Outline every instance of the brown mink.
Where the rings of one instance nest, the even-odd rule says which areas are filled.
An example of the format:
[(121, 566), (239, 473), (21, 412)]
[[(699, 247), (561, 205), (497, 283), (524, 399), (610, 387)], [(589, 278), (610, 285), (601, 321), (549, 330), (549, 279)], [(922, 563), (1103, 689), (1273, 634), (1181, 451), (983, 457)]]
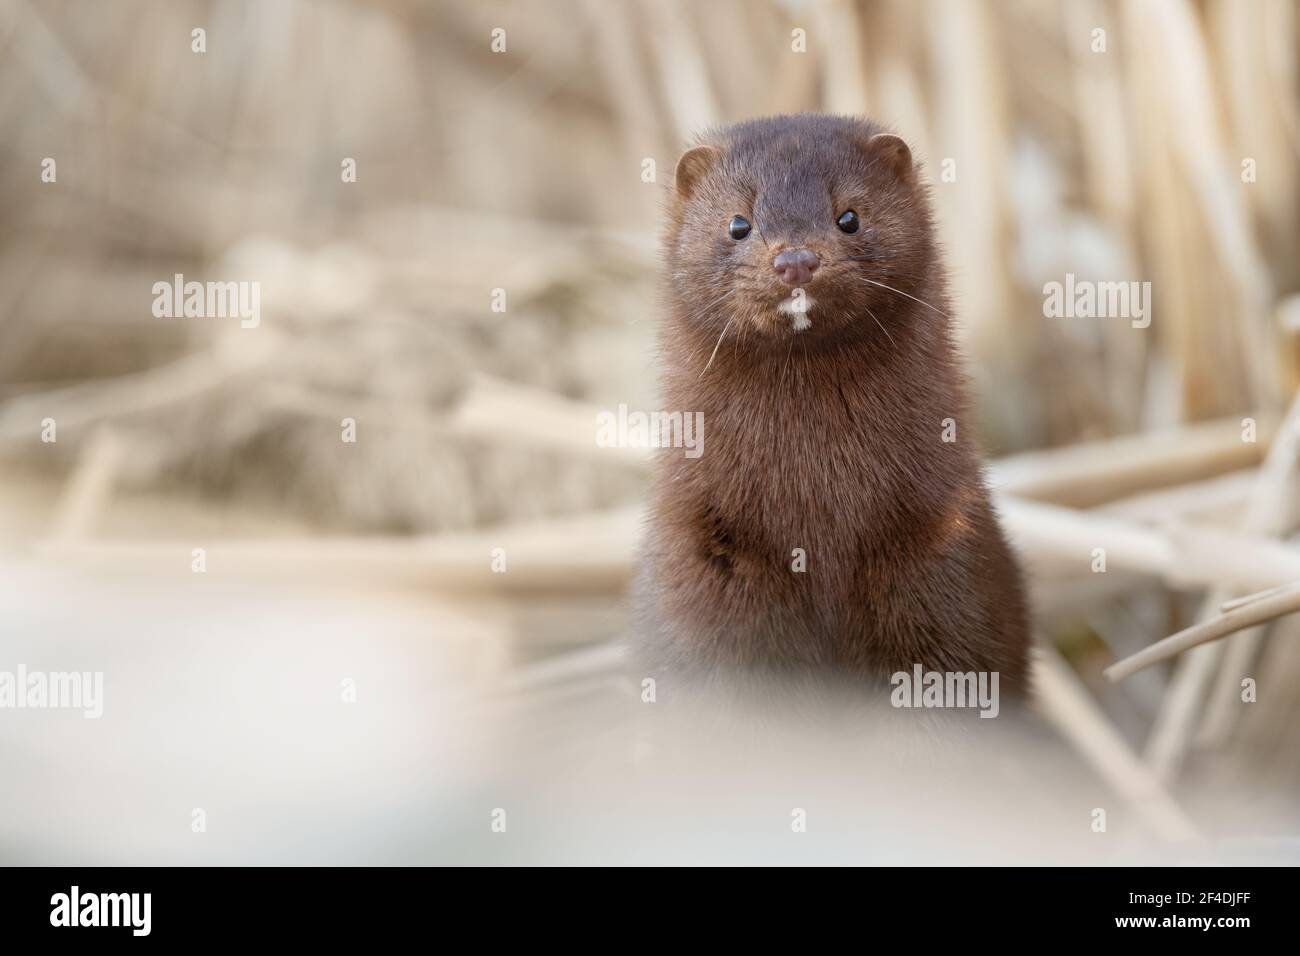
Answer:
[(1027, 691), (1028, 623), (1019, 570), (992, 508), (967, 420), (964, 381), (948, 324), (949, 302), (927, 194), (906, 143), (872, 121), (831, 115), (801, 114), (752, 120), (708, 133), (678, 161), (665, 238), (667, 314), (662, 330), (664, 409), (703, 415), (703, 453), (693, 458), (672, 447), (659, 451), (645, 548), (636, 586), (635, 643), (648, 674), (713, 678), (748, 673), (875, 680), (898, 671), (999, 672), (1002, 691), (1013, 697)]

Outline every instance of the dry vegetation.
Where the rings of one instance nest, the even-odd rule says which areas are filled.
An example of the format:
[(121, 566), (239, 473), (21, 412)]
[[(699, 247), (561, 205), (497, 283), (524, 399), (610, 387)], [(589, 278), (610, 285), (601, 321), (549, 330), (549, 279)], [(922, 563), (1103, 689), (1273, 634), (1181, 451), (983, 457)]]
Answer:
[[(1300, 795), (1300, 620), (1290, 591), (1228, 611), (1250, 628), (1110, 685), (1101, 669), (1171, 633), (1215, 619), (1229, 599), (1300, 580), (1300, 413), (1293, 401), (1300, 378), (1300, 15), (1289, 0), (768, 2), (659, 0), (526, 3), (0, 3), (0, 450), (8, 483), (3, 520), (52, 559), (154, 568), (202, 531), (241, 573), (407, 582), (419, 594), (491, 592), (515, 609), (509, 645), (519, 659), (614, 634), (633, 549), (644, 462), (592, 446), (594, 409), (653, 403), (657, 208), (680, 146), (700, 126), (768, 112), (814, 109), (869, 113), (894, 124), (927, 163), (948, 249), (959, 316), (1004, 513), (1031, 573), (1044, 650), (1043, 707), (1114, 784), (1148, 807), (1156, 832), (1183, 836), (1191, 827), (1177, 803), (1204, 783), (1262, 781)], [(260, 280), (263, 324), (254, 331), (213, 320), (161, 320), (150, 314), (151, 285), (180, 271), (189, 278)], [(1099, 280), (1150, 280), (1153, 323), (1044, 318), (1042, 286), (1067, 272)], [(490, 575), (487, 554), (507, 546), (511, 573)], [(358, 419), (359, 444), (338, 442), (342, 417)], [(1258, 679), (1259, 703), (1239, 703), (1241, 677)], [(488, 51), (492, 27), (508, 28), (508, 53)], [(340, 183), (340, 158), (357, 158), (358, 183)], [(192, 54), (188, 35), (205, 24), (209, 52)], [(39, 442), (39, 421), (57, 419), (58, 444)], [(58, 159), (57, 185), (38, 178), (44, 156)], [(793, 28), (807, 30), (807, 54), (790, 52)], [(508, 313), (488, 309), (496, 287), (508, 290)], [(943, 159), (956, 159), (956, 182), (936, 181)], [(657, 161), (658, 183), (641, 182), (642, 159)], [(1258, 421), (1258, 441), (1243, 442), (1242, 418)], [(1094, 548), (1106, 548), (1107, 573), (1093, 574)], [(1094, 27), (1106, 29), (1106, 52), (1092, 51)]]

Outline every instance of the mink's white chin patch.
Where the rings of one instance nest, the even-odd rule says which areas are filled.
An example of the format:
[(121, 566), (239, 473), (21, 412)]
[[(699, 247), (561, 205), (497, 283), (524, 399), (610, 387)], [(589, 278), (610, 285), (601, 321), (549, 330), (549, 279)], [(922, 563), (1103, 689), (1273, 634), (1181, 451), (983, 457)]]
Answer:
[(790, 316), (792, 323), (792, 331), (799, 332), (811, 327), (812, 323), (807, 313), (815, 306), (815, 300), (811, 295), (802, 294), (802, 290), (795, 290), (791, 297), (783, 300), (778, 304), (777, 309), (779, 314)]

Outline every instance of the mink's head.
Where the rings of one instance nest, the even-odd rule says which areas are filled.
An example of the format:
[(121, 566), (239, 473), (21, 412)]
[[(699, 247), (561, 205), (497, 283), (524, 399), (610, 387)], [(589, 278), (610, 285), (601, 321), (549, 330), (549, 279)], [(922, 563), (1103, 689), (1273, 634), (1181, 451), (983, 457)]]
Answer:
[(901, 139), (866, 120), (819, 114), (802, 114), (749, 121), (707, 134), (677, 164), (666, 251), (672, 300), (686, 326), (716, 336), (724, 323), (733, 323), (733, 333), (784, 342), (796, 333), (809, 340), (907, 333), (897, 326), (900, 316), (916, 315), (916, 297), (924, 297), (934, 257), (928, 206), (908, 147)]

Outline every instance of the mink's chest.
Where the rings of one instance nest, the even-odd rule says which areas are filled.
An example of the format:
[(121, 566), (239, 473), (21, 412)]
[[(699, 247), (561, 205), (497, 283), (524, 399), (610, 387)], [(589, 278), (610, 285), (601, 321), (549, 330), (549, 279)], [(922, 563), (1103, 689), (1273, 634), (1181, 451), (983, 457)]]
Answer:
[(865, 402), (831, 392), (835, 400), (801, 401), (793, 395), (781, 402), (732, 402), (706, 413), (706, 452), (689, 466), (689, 484), (695, 497), (710, 508), (717, 519), (744, 530), (761, 547), (783, 546), (797, 538), (843, 558), (881, 533), (893, 533), (918, 497), (929, 463), (909, 447), (910, 436), (895, 419), (875, 413)]

